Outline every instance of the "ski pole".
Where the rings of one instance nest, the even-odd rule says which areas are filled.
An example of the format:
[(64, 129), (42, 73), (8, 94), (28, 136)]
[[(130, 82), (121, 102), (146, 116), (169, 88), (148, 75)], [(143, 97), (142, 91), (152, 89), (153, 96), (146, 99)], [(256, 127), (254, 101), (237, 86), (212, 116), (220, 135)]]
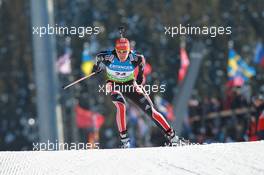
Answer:
[(95, 74), (95, 72), (94, 72), (89, 75), (81, 78), (73, 82), (68, 85), (63, 87), (64, 90), (82, 81), (88, 78), (89, 78)]

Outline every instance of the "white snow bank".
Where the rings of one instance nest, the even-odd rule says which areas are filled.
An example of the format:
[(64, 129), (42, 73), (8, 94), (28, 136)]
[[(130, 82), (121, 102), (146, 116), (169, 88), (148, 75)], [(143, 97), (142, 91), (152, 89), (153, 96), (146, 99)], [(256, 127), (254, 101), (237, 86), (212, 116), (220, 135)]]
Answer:
[(138, 174), (147, 175), (161, 174), (172, 175), (206, 175), (210, 174), (215, 175), (219, 174), (228, 175), (244, 174), (247, 175), (264, 175), (264, 142), (262, 142), (218, 144), (202, 145), (198, 145), (182, 147), (137, 148), (135, 149), (114, 149), (61, 151), (41, 151), (7, 152), (0, 152), (0, 174), (5, 175), (22, 174), (26, 175), (37, 174), (52, 174), (57, 175), (76, 174), (81, 175), (85, 174), (90, 175), (98, 174), (99, 175), (140, 175)]

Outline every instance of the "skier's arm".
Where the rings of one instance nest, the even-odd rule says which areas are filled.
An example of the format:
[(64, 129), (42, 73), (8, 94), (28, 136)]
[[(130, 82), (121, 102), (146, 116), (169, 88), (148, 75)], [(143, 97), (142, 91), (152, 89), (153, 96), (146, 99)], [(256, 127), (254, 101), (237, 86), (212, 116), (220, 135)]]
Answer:
[(144, 71), (145, 63), (145, 59), (143, 55), (137, 55), (138, 59), (138, 74), (136, 80), (137, 84), (140, 84), (138, 85), (142, 84), (144, 77)]
[(96, 74), (101, 72), (103, 68), (103, 64), (104, 56), (102, 53), (100, 53), (96, 55), (96, 60), (92, 70), (92, 74), (94, 71)]

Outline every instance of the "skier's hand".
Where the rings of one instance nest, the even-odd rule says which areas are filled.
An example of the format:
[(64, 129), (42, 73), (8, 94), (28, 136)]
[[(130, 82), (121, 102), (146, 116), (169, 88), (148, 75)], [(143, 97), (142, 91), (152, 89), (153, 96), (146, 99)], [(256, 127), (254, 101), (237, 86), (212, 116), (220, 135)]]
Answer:
[(92, 72), (95, 72), (97, 74), (101, 72), (102, 70), (103, 69), (99, 66), (95, 65), (94, 64)]

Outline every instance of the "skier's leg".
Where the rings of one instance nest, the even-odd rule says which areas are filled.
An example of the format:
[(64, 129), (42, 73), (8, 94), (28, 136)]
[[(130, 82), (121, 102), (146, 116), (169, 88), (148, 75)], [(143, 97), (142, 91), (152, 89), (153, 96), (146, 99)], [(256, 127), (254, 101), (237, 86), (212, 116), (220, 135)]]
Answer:
[(174, 131), (162, 114), (156, 110), (153, 104), (153, 103), (147, 94), (136, 84), (134, 84), (134, 90), (128, 93), (123, 94), (126, 96), (144, 111), (155, 123), (167, 136), (176, 136)]
[[(124, 148), (130, 147), (129, 146), (129, 140), (127, 132), (126, 115), (126, 111), (125, 100), (122, 93), (119, 91), (117, 91), (113, 90), (112, 92), (111, 90), (111, 95), (112, 101), (116, 107), (116, 121), (120, 136), (122, 145), (120, 145)], [(109, 87), (109, 84), (108, 85)]]
[(116, 107), (116, 121), (118, 128), (119, 132), (121, 133), (125, 131), (126, 131), (126, 108), (124, 98), (122, 94), (119, 92), (115, 91), (111, 93), (112, 101)]

